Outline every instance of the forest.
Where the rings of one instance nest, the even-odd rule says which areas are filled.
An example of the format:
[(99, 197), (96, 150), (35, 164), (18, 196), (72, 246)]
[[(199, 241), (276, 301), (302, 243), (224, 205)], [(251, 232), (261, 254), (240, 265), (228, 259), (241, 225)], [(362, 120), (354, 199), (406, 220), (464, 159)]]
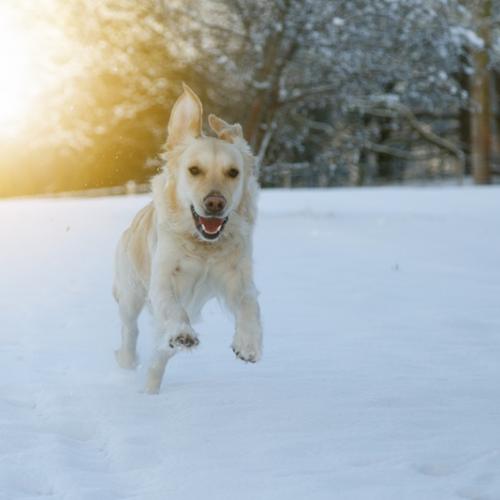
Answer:
[(2, 66), (0, 137), (0, 196), (62, 192), (123, 185), (129, 181), (144, 185), (158, 170), (170, 110), (185, 81), (201, 96), (206, 110), (242, 124), (246, 136), (261, 167), (261, 184), (265, 187), (304, 187), (351, 186), (444, 181), (486, 184), (498, 181), (500, 174), (500, 3), (496, 0), (274, 0), (144, 0), (136, 3), (125, 0), (38, 0), (6, 1), (0, 7), (0, 59)]

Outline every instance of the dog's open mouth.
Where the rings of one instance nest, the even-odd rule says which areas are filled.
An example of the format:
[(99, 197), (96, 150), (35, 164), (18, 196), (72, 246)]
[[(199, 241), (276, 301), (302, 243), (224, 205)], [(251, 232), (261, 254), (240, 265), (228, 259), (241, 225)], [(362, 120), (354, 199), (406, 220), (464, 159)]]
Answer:
[(210, 240), (214, 240), (218, 238), (222, 232), (225, 225), (229, 217), (222, 218), (212, 217), (203, 217), (198, 214), (195, 210), (191, 204), (191, 210), (192, 214), (196, 227), (199, 232), (205, 239)]

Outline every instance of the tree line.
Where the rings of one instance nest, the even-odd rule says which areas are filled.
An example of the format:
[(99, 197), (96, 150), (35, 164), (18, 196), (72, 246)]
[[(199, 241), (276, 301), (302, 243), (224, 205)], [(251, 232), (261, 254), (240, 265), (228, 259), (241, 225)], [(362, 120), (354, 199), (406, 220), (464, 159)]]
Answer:
[(8, 140), (0, 138), (0, 195), (61, 191), (122, 184), (128, 180), (146, 182), (160, 167), (158, 156), (164, 143), (169, 110), (184, 80), (199, 93), (207, 109), (241, 124), (261, 166), (261, 183), (266, 186), (320, 186), (376, 184), (471, 176), (477, 184), (491, 183), (500, 172), (500, 2), (496, 0), (459, 1), (455, 0), (183, 0), (145, 0), (133, 3), (122, 0), (80, 0), (76, 2), (19, 0), (19, 8), (31, 23), (33, 33), (44, 41), (41, 57), (52, 82), (43, 92), (22, 134)]

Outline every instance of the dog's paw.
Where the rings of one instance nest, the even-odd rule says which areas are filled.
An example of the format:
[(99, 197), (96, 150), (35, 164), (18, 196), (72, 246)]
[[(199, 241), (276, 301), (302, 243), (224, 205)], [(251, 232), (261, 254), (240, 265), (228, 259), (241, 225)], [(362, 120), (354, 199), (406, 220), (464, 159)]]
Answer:
[(160, 393), (161, 380), (156, 380), (150, 377), (147, 381), (143, 392), (149, 395), (156, 395)]
[(260, 360), (261, 356), (261, 347), (260, 343), (256, 340), (243, 341), (235, 339), (231, 347), (237, 358), (245, 362), (254, 363)]
[(121, 368), (131, 370), (135, 369), (138, 365), (138, 361), (137, 356), (128, 352), (119, 349), (115, 351), (115, 357), (118, 364)]
[(199, 343), (199, 339), (194, 333), (182, 332), (173, 337), (169, 339), (169, 346), (172, 348), (179, 348), (190, 349), (196, 347)]

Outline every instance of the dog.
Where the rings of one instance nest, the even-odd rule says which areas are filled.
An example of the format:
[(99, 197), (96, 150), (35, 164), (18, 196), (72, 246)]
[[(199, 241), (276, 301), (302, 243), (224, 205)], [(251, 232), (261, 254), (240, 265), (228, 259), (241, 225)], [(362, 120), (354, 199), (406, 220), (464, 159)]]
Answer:
[(149, 304), (154, 320), (156, 339), (153, 355), (147, 373), (146, 392), (152, 394), (159, 392), (167, 362), (177, 351), (193, 349), (200, 340), (192, 325), (209, 299), (218, 297), (235, 317), (235, 332), (231, 347), (237, 358), (245, 362), (256, 363), (262, 356), (262, 331), (257, 292), (253, 279), (252, 238), (256, 218), (258, 186), (255, 158), (243, 136), (240, 124), (230, 124), (212, 114), (208, 116), (208, 124), (217, 137), (205, 136), (202, 129), (203, 111), (200, 99), (187, 85), (183, 85), (183, 92), (174, 104), (168, 123), (165, 162), (161, 173), (152, 179), (152, 201), (138, 213), (120, 239), (116, 252), (113, 294), (118, 305), (121, 322), (121, 346), (115, 353), (119, 367), (133, 370), (137, 365), (136, 345), (139, 332), (137, 320), (145, 304)]

